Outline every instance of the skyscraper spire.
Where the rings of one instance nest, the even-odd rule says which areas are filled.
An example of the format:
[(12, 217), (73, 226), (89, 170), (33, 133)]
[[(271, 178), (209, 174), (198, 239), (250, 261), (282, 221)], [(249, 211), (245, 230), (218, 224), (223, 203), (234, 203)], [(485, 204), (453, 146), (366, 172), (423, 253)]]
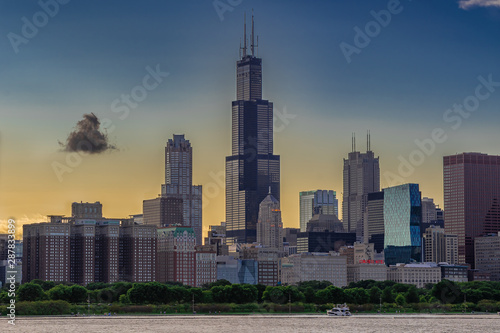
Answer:
[(366, 143), (366, 151), (369, 151), (370, 150), (369, 145), (369, 130), (367, 130), (367, 134), (366, 141), (367, 145)]
[(244, 18), (244, 41), (243, 54), (243, 58), (245, 58), (247, 54), (247, 43), (246, 26), (246, 13), (245, 11)]
[(256, 50), (257, 49), (256, 55), (258, 58), (258, 47), (259, 41), (259, 37), (257, 34), (256, 38), (257, 36), (257, 42), (255, 46)]
[(254, 21), (253, 8), (252, 11), (252, 18), (251, 35), (251, 48), (252, 58), (255, 54), (254, 53)]

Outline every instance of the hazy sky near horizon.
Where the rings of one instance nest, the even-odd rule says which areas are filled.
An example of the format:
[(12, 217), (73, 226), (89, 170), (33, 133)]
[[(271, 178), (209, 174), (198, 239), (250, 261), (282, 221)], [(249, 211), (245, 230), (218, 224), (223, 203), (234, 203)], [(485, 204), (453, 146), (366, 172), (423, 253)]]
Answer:
[[(0, 219), (3, 225), (10, 216), (21, 222), (39, 222), (48, 214), (71, 214), (71, 201), (101, 201), (106, 217), (122, 217), (142, 212), (142, 200), (156, 197), (164, 180), (164, 144), (174, 134), (185, 134), (194, 149), (194, 183), (204, 185), (203, 228), (225, 220), (224, 178), (225, 156), (230, 155), (231, 103), (235, 98), (235, 70), (245, 11), (249, 23), (252, 8), (255, 14), (255, 30), (259, 37), (258, 55), (263, 59), (263, 96), (275, 104), (275, 153), (281, 155), (281, 205), (285, 227), (299, 227), (298, 191), (318, 189), (335, 189), (341, 208), (343, 159), (351, 149), (351, 133), (356, 132), (357, 150), (366, 150), (366, 131), (371, 130), (371, 148), (380, 159), (382, 187), (410, 182), (419, 183), (423, 196), (432, 197), (442, 206), (442, 156), (468, 151), (499, 155), (500, 85), (500, 1), (470, 0), (372, 1), (220, 0), (150, 1), (62, 1), (68, 3), (45, 7), (52, 15), (43, 14), (40, 3), (55, 3), (48, 0), (36, 1), (0, 1)], [(93, 112), (107, 129), (109, 141), (119, 149), (99, 154), (81, 155), (61, 151), (58, 141), (64, 141), (85, 113)], [(120, 96), (138, 92), (152, 70), (161, 73), (158, 82), (146, 80), (150, 90), (124, 110)], [(425, 142), (420, 149), (416, 141)]]

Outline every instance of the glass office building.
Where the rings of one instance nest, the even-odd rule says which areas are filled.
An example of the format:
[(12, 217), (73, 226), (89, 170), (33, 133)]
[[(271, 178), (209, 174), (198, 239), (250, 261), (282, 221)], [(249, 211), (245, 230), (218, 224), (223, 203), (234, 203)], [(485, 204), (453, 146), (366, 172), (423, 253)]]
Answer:
[(445, 217), (444, 226), (447, 233), (458, 235), (458, 259), (460, 264), (469, 263), (474, 269), (475, 262), (474, 249), (474, 239), (483, 235), (500, 231), (500, 156), (477, 153), (464, 153), (455, 155), (444, 156), (443, 160), (444, 182), (444, 203)]
[(305, 191), (299, 192), (300, 210), (300, 231), (305, 232), (307, 228), (307, 224), (315, 213), (318, 213), (338, 216), (338, 200), (336, 197), (336, 192), (332, 190), (316, 190), (314, 191)]
[(388, 266), (400, 263), (421, 262), (421, 229), (420, 231), (422, 217), (421, 196), (418, 184), (406, 184), (384, 189), (384, 247), (385, 261)]

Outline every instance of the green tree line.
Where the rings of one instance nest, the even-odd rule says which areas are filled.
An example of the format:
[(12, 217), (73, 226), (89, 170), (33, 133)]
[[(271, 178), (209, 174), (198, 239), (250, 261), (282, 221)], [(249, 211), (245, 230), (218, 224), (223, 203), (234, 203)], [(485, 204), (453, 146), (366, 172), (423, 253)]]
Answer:
[[(64, 283), (57, 284), (50, 281), (33, 280), (18, 287), (16, 297), (18, 302), (63, 301), (71, 304), (96, 303), (110, 304), (115, 303), (132, 305), (191, 304), (193, 300), (199, 304), (218, 304), (233, 303), (237, 304), (260, 303), (286, 304), (291, 303), (325, 304), (338, 303), (346, 303), (354, 305), (376, 304), (394, 304), (402, 307), (409, 304), (429, 303), (450, 304), (462, 304), (466, 301), (472, 304), (488, 301), (493, 304), (500, 301), (500, 282), (476, 282), (456, 283), (446, 280), (433, 285), (429, 284), (423, 288), (387, 281), (378, 282), (370, 280), (353, 283), (343, 288), (336, 287), (327, 281), (312, 281), (302, 282), (295, 286), (272, 286), (240, 284), (232, 284), (224, 280), (205, 285), (201, 288), (185, 286), (179, 283), (161, 283), (157, 282), (139, 283), (119, 282), (110, 284), (102, 283), (92, 283), (84, 287), (80, 285)], [(6, 304), (11, 300), (4, 288), (0, 293), (0, 302)], [(491, 310), (496, 310), (494, 305)]]

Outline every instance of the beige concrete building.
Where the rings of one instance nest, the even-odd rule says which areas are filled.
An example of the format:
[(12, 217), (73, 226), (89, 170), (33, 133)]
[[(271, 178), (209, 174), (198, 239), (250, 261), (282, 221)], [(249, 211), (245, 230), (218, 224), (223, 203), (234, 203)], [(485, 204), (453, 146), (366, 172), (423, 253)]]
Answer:
[(500, 231), (496, 234), (491, 234), (487, 236), (475, 238), (475, 268), (481, 272), (489, 273), (491, 281), (500, 281)]
[(384, 264), (361, 263), (363, 264), (359, 264), (347, 265), (347, 283), (356, 282), (367, 280), (382, 281), (387, 281), (387, 266)]
[(274, 248), (283, 251), (283, 226), (281, 218), (280, 204), (279, 201), (274, 198), (270, 192), (267, 197), (260, 203), (257, 227), (257, 242), (261, 244), (265, 247)]
[(412, 284), (419, 288), (423, 288), (426, 284), (431, 283), (435, 284), (441, 281), (441, 268), (434, 263), (419, 263), (417, 264), (398, 264), (394, 266), (389, 266), (387, 273), (387, 279), (399, 283), (408, 284)]
[(216, 260), (217, 254), (217, 245), (212, 245), (196, 246), (196, 286), (200, 287), (206, 284), (214, 282), (217, 280), (217, 264)]
[(444, 229), (437, 226), (431, 226), (425, 230), (424, 237), (424, 261), (437, 263), (442, 262), (446, 262), (452, 265), (458, 264), (458, 236), (446, 233)]
[(354, 260), (353, 264), (357, 264), (362, 262), (371, 261), (375, 260), (375, 255), (374, 244), (372, 243), (366, 243), (356, 242), (353, 247), (354, 249)]
[(346, 256), (341, 256), (335, 253), (331, 252), (329, 253), (302, 253), (283, 258), (281, 268), (281, 280), (282, 284), (294, 285), (299, 282), (316, 280), (319, 281), (325, 280), (331, 282), (334, 286), (341, 287), (347, 286), (347, 260)]

